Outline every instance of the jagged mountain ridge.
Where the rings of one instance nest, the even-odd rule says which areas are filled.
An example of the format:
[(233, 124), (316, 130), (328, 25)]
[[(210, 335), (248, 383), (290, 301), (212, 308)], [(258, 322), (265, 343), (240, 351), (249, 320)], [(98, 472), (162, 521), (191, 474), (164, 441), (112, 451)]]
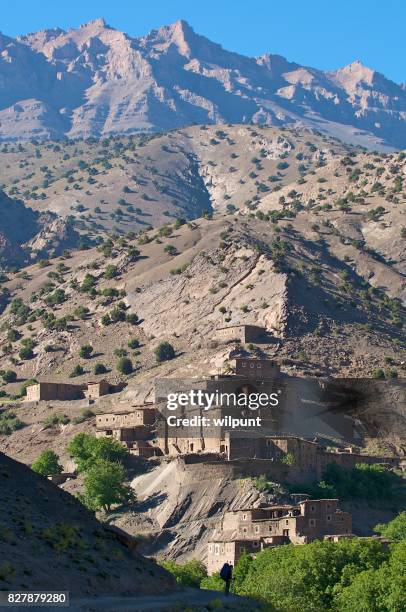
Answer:
[(281, 56), (267, 54), (257, 58), (250, 58), (228, 51), (195, 32), (184, 20), (152, 31), (144, 37), (134, 38), (110, 27), (101, 18), (66, 32), (60, 29), (46, 30), (13, 39), (4, 35), (0, 36), (0, 138), (4, 140), (33, 138), (98, 137), (111, 133), (128, 133), (140, 131), (161, 131), (195, 123), (253, 122), (269, 125), (309, 125), (348, 141), (375, 148), (388, 146), (398, 148), (406, 147), (406, 93), (404, 88), (358, 62), (332, 72), (326, 72), (290, 62)]

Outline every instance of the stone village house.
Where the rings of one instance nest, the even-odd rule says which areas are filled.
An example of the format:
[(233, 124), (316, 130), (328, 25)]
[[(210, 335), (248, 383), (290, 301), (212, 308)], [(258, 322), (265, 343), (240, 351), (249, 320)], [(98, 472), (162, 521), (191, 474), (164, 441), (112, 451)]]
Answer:
[(352, 519), (350, 514), (338, 509), (338, 499), (303, 500), (296, 505), (284, 505), (255, 508), (250, 508), (226, 512), (221, 519), (208, 544), (207, 567), (208, 575), (220, 570), (223, 564), (227, 562), (235, 566), (243, 553), (256, 554), (265, 548), (291, 543), (298, 544), (305, 544), (317, 539), (322, 539), (326, 536), (351, 536), (352, 528)]

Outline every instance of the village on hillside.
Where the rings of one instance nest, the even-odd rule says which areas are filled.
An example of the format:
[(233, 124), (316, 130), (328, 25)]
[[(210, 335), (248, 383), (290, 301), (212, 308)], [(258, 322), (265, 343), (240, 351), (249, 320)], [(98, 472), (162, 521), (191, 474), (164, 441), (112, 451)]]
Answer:
[[(277, 360), (238, 357), (226, 363), (223, 370), (206, 378), (156, 378), (153, 401), (128, 405), (115, 399), (124, 386), (110, 384), (104, 377), (82, 384), (42, 381), (29, 385), (26, 390), (25, 404), (34, 408), (46, 402), (76, 402), (81, 399), (95, 410), (101, 400), (108, 400), (101, 411), (95, 411), (95, 437), (118, 440), (130, 455), (145, 463), (142, 471), (146, 473), (155, 466), (175, 462), (189, 479), (215, 479), (227, 474), (234, 479), (265, 476), (272, 481), (293, 483), (297, 490), (321, 478), (326, 467), (333, 464), (349, 470), (361, 465), (382, 465), (389, 469), (405, 469), (405, 463), (399, 455), (368, 454), (362, 449), (365, 432), (357, 417), (330, 408), (327, 400), (320, 395), (320, 381), (285, 374)], [(306, 493), (291, 493), (289, 503), (256, 502), (216, 513), (215, 521), (211, 523), (203, 557), (209, 575), (219, 571), (225, 562), (235, 566), (243, 554), (257, 555), (263, 549), (289, 543), (305, 544), (318, 539), (334, 541), (355, 537), (351, 514), (339, 508), (340, 499), (328, 498), (313, 499)], [(250, 325), (238, 325), (219, 328), (215, 336), (220, 342), (259, 341), (268, 333), (264, 328)], [(209, 396), (214, 400), (210, 409), (193, 401), (183, 401), (177, 407), (177, 425), (170, 425), (169, 398), (187, 398), (192, 389), (192, 398)], [(252, 418), (235, 419), (237, 426), (229, 426), (236, 414), (246, 414), (250, 398), (274, 398), (273, 405), (256, 406), (255, 428), (248, 426)], [(70, 468), (48, 476), (54, 483), (63, 486), (76, 479), (75, 466), (70, 461)], [(224, 398), (235, 398), (224, 404)], [(127, 541), (136, 542), (127, 534)], [(148, 469), (145, 462), (153, 464)]]

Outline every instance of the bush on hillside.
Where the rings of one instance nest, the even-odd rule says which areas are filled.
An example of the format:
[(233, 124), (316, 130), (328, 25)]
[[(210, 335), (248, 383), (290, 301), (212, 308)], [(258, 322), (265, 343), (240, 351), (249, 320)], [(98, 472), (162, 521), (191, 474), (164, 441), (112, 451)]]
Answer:
[(176, 355), (175, 356), (175, 351), (172, 345), (168, 342), (161, 342), (155, 349), (155, 353), (156, 359), (158, 363), (169, 360), (173, 359)]
[(131, 374), (133, 371), (133, 365), (131, 360), (127, 357), (122, 357), (118, 360), (117, 364), (117, 368), (118, 372), (122, 374), (127, 375)]

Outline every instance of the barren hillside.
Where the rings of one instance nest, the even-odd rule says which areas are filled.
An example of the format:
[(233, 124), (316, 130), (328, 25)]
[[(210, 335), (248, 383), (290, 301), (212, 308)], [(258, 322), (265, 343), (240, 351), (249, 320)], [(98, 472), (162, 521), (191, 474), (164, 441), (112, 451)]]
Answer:
[[(153, 137), (112, 138), (101, 141), (71, 141), (38, 145), (27, 143), (23, 145), (5, 144), (0, 151), (2, 187), (10, 197), (19, 199), (39, 213), (54, 213), (73, 223), (85, 240), (109, 233), (139, 232), (151, 226), (161, 225), (178, 217), (197, 218), (207, 209), (231, 214), (267, 214), (282, 210), (292, 218), (301, 219), (309, 230), (313, 224), (332, 223), (336, 232), (342, 229), (343, 239), (356, 241), (401, 265), (404, 251), (400, 234), (404, 221), (404, 194), (405, 158), (403, 153), (383, 154), (366, 153), (311, 131), (224, 125), (192, 127)], [(53, 249), (41, 236), (24, 238), (33, 255)]]
[(0, 585), (3, 590), (49, 590), (70, 591), (71, 596), (85, 595), (153, 593), (157, 591), (174, 590), (175, 586), (171, 576), (155, 564), (130, 550), (120, 542), (114, 534), (108, 531), (73, 497), (19, 463), (0, 453), (0, 478), (2, 503), (0, 507), (0, 540), (1, 544)]

